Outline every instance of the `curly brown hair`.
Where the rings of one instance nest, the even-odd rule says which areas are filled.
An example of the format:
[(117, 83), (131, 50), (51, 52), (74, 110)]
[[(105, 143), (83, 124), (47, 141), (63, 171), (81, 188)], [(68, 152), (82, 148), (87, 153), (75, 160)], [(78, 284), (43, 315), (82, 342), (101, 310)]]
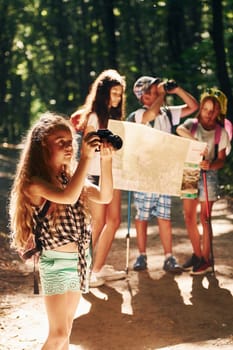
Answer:
[(16, 173), (11, 191), (9, 204), (10, 224), (12, 235), (12, 246), (19, 248), (25, 247), (28, 240), (32, 234), (32, 223), (33, 209), (27, 189), (33, 176), (37, 176), (51, 183), (55, 182), (54, 178), (51, 175), (52, 173), (49, 162), (50, 153), (46, 141), (48, 136), (58, 130), (67, 130), (73, 135), (74, 151), (74, 155), (71, 161), (69, 170), (68, 168), (64, 169), (67, 177), (69, 178), (75, 163), (76, 146), (73, 128), (69, 120), (62, 116), (51, 112), (45, 112), (40, 118), (32, 127), (28, 132), (23, 143), (23, 147), (17, 167)]

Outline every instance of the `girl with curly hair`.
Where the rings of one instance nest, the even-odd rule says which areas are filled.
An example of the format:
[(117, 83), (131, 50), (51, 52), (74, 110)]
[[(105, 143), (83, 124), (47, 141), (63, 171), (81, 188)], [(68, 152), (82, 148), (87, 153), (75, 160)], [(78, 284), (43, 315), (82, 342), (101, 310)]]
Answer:
[[(69, 344), (69, 338), (75, 313), (81, 294), (88, 291), (89, 283), (89, 272), (91, 261), (90, 248), (89, 250), (91, 233), (89, 222), (87, 207), (88, 202), (107, 203), (112, 200), (112, 146), (101, 142), (98, 136), (90, 134), (85, 137), (82, 144), (80, 160), (77, 166), (75, 160), (76, 148), (73, 128), (70, 121), (59, 115), (47, 112), (33, 125), (26, 138), (12, 188), (10, 202), (10, 222), (12, 233), (12, 245), (19, 250), (24, 250), (35, 238), (35, 231), (38, 226), (40, 213), (46, 202), (50, 206), (45, 216), (40, 219), (40, 230), (37, 244), (40, 246), (39, 265), (40, 277), (49, 324), (49, 331), (47, 339), (42, 347), (43, 350), (68, 350)], [(88, 169), (97, 148), (100, 149), (101, 171), (101, 178), (100, 187), (94, 185), (86, 179)]]

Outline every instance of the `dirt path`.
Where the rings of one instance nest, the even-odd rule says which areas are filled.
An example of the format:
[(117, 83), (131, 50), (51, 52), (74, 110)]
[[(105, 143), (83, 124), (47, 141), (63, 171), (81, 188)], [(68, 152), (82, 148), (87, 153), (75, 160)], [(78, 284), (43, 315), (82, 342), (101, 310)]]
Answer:
[[(213, 216), (214, 248), (216, 276), (209, 275), (205, 277), (192, 277), (187, 273), (177, 276), (164, 273), (162, 269), (163, 261), (163, 253), (158, 234), (158, 229), (155, 222), (150, 226), (148, 238), (148, 271), (137, 273), (132, 270), (132, 266), (137, 254), (134, 228), (131, 224), (130, 235), (130, 268), (127, 280), (112, 282), (100, 288), (93, 288), (89, 294), (83, 296), (76, 317), (71, 337), (71, 350), (143, 350), (166, 349), (186, 350), (197, 349), (233, 349), (233, 247), (232, 243), (233, 223), (233, 212), (229, 207), (227, 201), (222, 199), (215, 204)], [(32, 294), (33, 285), (32, 266), (22, 264), (15, 253), (10, 250), (6, 235), (6, 217), (4, 212), (9, 186), (11, 182), (11, 172), (6, 165), (0, 176), (1, 206), (0, 222), (1, 226), (0, 243), (0, 317), (0, 350), (23, 350), (40, 349), (47, 332), (47, 325), (42, 296)], [(180, 200), (175, 198), (173, 208), (173, 245), (174, 253), (182, 264), (189, 255), (191, 250), (184, 226)], [(117, 233), (107, 263), (119, 269), (124, 269), (126, 261), (127, 205), (126, 192), (124, 193), (122, 208), (123, 218), (121, 228)]]

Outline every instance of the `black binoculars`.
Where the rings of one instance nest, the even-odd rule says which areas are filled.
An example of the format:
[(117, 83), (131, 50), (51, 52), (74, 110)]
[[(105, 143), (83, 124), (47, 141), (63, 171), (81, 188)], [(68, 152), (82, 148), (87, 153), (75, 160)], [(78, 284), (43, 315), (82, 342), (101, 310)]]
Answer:
[(100, 142), (106, 142), (111, 144), (115, 150), (119, 150), (122, 147), (123, 143), (123, 142), (120, 136), (113, 134), (110, 130), (106, 129), (100, 129), (95, 132), (91, 132), (92, 135), (96, 135), (100, 138)]
[(164, 89), (167, 93), (168, 92), (173, 89), (177, 87), (178, 85), (175, 80), (168, 80), (164, 85)]

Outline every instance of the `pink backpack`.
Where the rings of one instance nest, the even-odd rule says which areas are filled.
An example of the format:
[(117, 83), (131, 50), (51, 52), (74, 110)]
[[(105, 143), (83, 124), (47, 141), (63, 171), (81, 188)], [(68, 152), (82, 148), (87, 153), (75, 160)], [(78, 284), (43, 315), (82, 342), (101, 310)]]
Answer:
[(228, 134), (230, 141), (232, 140), (233, 130), (233, 126), (230, 120), (225, 118), (224, 121), (224, 127), (226, 130)]

